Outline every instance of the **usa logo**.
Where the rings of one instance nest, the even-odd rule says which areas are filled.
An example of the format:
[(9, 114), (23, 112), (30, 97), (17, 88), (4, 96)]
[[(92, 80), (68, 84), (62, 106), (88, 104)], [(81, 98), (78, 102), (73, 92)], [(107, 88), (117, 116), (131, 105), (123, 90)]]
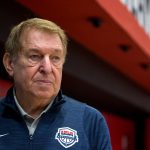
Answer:
[(62, 128), (58, 128), (58, 130), (55, 136), (55, 139), (58, 140), (58, 141), (63, 147), (68, 148), (72, 146), (77, 142), (79, 141), (77, 133), (77, 131), (72, 129), (68, 127), (64, 127)]

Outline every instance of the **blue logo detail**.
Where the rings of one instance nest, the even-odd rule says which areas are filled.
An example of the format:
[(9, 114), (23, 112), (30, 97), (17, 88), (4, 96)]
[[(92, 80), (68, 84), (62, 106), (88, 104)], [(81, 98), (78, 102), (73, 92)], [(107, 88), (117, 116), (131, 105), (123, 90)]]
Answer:
[(63, 128), (58, 128), (58, 130), (55, 136), (55, 139), (58, 140), (58, 141), (63, 147), (68, 148), (72, 146), (77, 142), (79, 141), (77, 133), (77, 131), (72, 129), (68, 127), (61, 127)]

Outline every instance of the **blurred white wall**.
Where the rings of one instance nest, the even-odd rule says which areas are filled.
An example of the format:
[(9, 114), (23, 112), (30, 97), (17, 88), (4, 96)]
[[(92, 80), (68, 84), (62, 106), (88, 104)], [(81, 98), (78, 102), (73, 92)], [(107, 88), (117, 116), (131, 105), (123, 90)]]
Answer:
[(132, 14), (136, 17), (139, 24), (139, 25), (143, 27), (146, 33), (150, 36), (150, 0), (119, 0), (125, 5), (126, 5), (129, 11), (133, 13)]

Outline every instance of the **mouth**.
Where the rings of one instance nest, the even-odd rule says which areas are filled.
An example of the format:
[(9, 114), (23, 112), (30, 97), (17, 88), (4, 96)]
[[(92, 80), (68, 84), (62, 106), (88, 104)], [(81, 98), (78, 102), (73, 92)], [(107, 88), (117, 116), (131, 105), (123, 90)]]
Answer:
[(49, 80), (38, 80), (35, 82), (42, 84), (52, 84), (53, 82)]

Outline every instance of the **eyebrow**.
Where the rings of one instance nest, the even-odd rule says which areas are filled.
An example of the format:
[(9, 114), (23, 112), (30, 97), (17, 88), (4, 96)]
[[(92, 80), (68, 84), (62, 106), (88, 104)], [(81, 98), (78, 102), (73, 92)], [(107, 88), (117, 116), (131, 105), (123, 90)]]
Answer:
[[(40, 52), (38, 53), (42, 52), (37, 48), (29, 48), (28, 50), (31, 52)], [(54, 48), (50, 49), (57, 53), (64, 52), (64, 50), (62, 49), (52, 49)]]

